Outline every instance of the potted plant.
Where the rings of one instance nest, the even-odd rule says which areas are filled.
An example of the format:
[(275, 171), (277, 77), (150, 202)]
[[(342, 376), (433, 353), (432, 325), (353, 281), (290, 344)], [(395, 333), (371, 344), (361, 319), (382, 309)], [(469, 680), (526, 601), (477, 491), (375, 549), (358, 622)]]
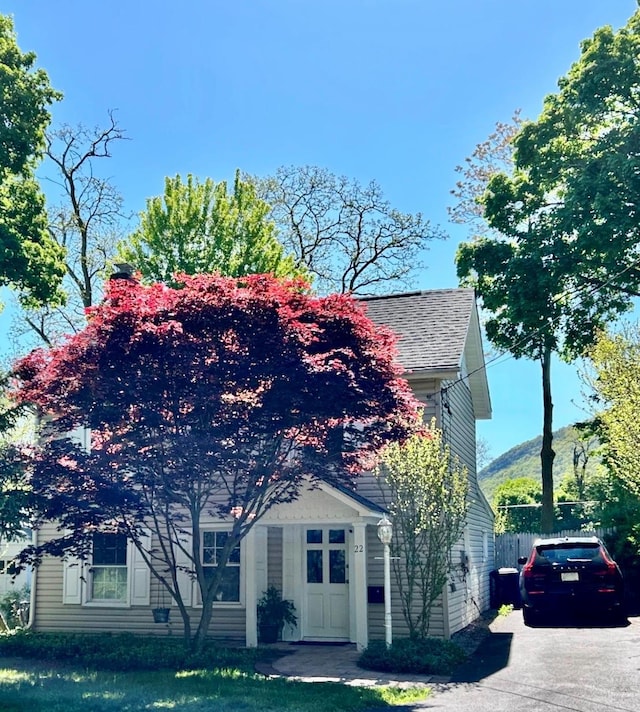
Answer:
[(290, 601), (282, 598), (280, 591), (273, 585), (267, 588), (258, 602), (257, 607), (257, 614), (260, 642), (265, 643), (273, 643), (277, 641), (285, 624), (294, 627), (297, 623), (294, 604)]

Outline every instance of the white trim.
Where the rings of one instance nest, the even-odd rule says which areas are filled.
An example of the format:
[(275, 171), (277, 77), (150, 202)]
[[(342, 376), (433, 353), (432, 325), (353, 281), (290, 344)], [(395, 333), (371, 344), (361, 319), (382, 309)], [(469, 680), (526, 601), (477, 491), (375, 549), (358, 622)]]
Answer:
[(364, 649), (368, 643), (368, 608), (367, 585), (367, 564), (368, 558), (366, 528), (366, 522), (354, 522), (352, 526), (353, 532), (351, 542), (349, 558), (350, 564), (349, 587), (351, 635), (351, 641), (355, 641), (358, 650)]
[(294, 630), (289, 626), (285, 626), (283, 630), (283, 640), (290, 641), (297, 641), (301, 639), (302, 622), (305, 612), (305, 602), (303, 594), (302, 539), (302, 524), (288, 524), (283, 527), (282, 557), (283, 561), (283, 598), (290, 600), (294, 603), (299, 624)]
[[(244, 552), (246, 576), (245, 579), (245, 600), (246, 604), (245, 625), (245, 638), (247, 647), (257, 647), (257, 577), (255, 568), (256, 564), (256, 526), (253, 526), (249, 531), (244, 539), (245, 543), (245, 548)], [(240, 564), (242, 569), (242, 561), (243, 557), (241, 552), (241, 559)]]

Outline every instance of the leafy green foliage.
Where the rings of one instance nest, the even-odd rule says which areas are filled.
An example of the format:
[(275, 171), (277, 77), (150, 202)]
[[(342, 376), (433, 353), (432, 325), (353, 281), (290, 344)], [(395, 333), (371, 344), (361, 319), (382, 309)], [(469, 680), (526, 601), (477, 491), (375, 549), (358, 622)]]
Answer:
[(599, 498), (605, 504), (594, 511), (593, 516), (608, 526), (615, 526), (617, 531), (615, 546), (621, 557), (627, 559), (640, 553), (640, 527), (637, 514), (640, 504), (640, 485), (638, 445), (640, 433), (637, 410), (640, 406), (640, 385), (637, 379), (640, 375), (640, 325), (629, 326), (615, 334), (602, 334), (590, 353), (591, 373), (586, 377), (592, 389), (597, 409), (594, 425), (602, 443), (604, 469), (590, 486), (594, 498)]
[(274, 586), (269, 586), (263, 593), (257, 604), (257, 613), (258, 625), (265, 624), (276, 625), (280, 631), (285, 624), (294, 627), (297, 623), (297, 617), (295, 614), (295, 606), (291, 601), (282, 598), (281, 592)]
[(26, 475), (28, 462), (25, 442), (33, 439), (33, 428), (29, 427), (33, 422), (29, 409), (23, 404), (18, 404), (7, 396), (12, 374), (0, 372), (0, 539), (7, 541), (21, 539), (24, 534), (24, 526), (29, 516), (31, 499), (30, 488)]
[(640, 284), (640, 270), (637, 264), (637, 246), (640, 235), (637, 221), (640, 157), (640, 137), (638, 95), (640, 88), (640, 11), (636, 11), (625, 26), (616, 31), (609, 26), (602, 27), (582, 43), (580, 58), (559, 82), (559, 91), (545, 98), (543, 113), (536, 122), (525, 125), (516, 142), (518, 166), (526, 172), (526, 185), (534, 201), (552, 195), (554, 199), (546, 208), (547, 220), (551, 230), (563, 239), (557, 240), (556, 259), (576, 277), (575, 286), (582, 289), (580, 299), (570, 299), (572, 305), (577, 308), (569, 335), (572, 341), (590, 321), (589, 312), (610, 310), (615, 314), (627, 307), (629, 295), (637, 295)]
[(260, 654), (256, 649), (236, 648), (225, 648), (210, 642), (198, 654), (186, 652), (180, 639), (169, 639), (165, 637), (137, 636), (129, 633), (109, 634), (67, 633), (34, 633), (30, 631), (18, 631), (12, 634), (0, 636), (0, 654), (7, 656), (12, 655), (44, 660), (64, 661), (98, 670), (114, 670), (195, 669), (201, 667), (208, 669), (235, 668), (251, 673)]
[(28, 615), (30, 599), (30, 589), (28, 585), (18, 588), (11, 588), (0, 597), (0, 616), (6, 630), (11, 631), (25, 626), (28, 620)]
[(640, 405), (640, 328), (636, 326), (621, 333), (610, 335), (602, 334), (597, 343), (590, 353), (590, 357), (594, 372), (591, 382), (597, 396), (599, 408), (598, 417), (600, 431), (604, 441), (605, 463), (611, 471), (633, 495), (640, 496), (640, 450), (638, 446), (640, 439), (640, 420), (638, 416)]
[(384, 641), (371, 641), (369, 645), (362, 653), (358, 661), (359, 665), (366, 669), (384, 672), (445, 675), (450, 674), (456, 666), (464, 661), (465, 655), (461, 648), (450, 641), (428, 637), (426, 638), (410, 638), (394, 640), (391, 646), (387, 647)]
[(179, 273), (194, 274), (215, 272), (227, 276), (241, 277), (251, 274), (270, 273), (278, 277), (304, 276), (306, 271), (294, 267), (293, 257), (285, 255), (283, 247), (278, 241), (275, 225), (269, 216), (269, 205), (258, 197), (253, 184), (243, 181), (237, 171), (231, 194), (225, 181), (217, 183), (208, 178), (202, 183), (189, 174), (185, 184), (179, 174), (174, 178), (165, 178), (165, 196), (148, 199), (146, 211), (141, 214), (140, 226), (118, 249), (120, 259), (134, 266), (148, 283), (159, 282), (174, 284), (174, 274)]
[(544, 410), (543, 446), (541, 451), (543, 491), (542, 528), (546, 533), (553, 529), (553, 494), (552, 403), (549, 365), (551, 353), (558, 352), (571, 360), (593, 344), (599, 329), (631, 307), (631, 297), (640, 292), (640, 270), (637, 263), (638, 228), (637, 221), (640, 166), (640, 140), (637, 97), (640, 86), (640, 10), (616, 33), (609, 27), (602, 28), (582, 44), (582, 56), (559, 82), (559, 91), (545, 99), (543, 111), (537, 121), (525, 123), (511, 141), (515, 150), (513, 168), (493, 175), (481, 200), (486, 220), (499, 237), (476, 239), (460, 246), (456, 260), (460, 279), (476, 288), (490, 316), (485, 327), (490, 342), (514, 355), (540, 360), (542, 366)]
[(403, 443), (392, 443), (385, 448), (377, 474), (383, 499), (394, 523), (391, 547), (394, 573), (399, 592), (403, 615), (412, 637), (426, 638), (428, 632), (433, 604), (440, 596), (450, 570), (449, 553), (462, 534), (467, 508), (468, 472), (451, 454), (449, 446), (443, 443), (442, 432), (433, 419), (429, 425)]
[(62, 296), (58, 289), (63, 273), (62, 257), (64, 253), (48, 235), (43, 196), (33, 176), (34, 163), (42, 155), (45, 129), (50, 119), (48, 107), (61, 96), (51, 88), (46, 71), (34, 68), (35, 56), (32, 52), (22, 53), (17, 44), (12, 21), (9, 17), (0, 15), (0, 148), (0, 285), (14, 286), (28, 303), (38, 303), (60, 300)]
[(540, 530), (540, 510), (539, 506), (542, 498), (542, 490), (540, 482), (530, 478), (518, 478), (504, 482), (495, 489), (493, 500), (493, 507), (496, 513), (495, 528), (496, 533), (515, 532), (536, 532)]

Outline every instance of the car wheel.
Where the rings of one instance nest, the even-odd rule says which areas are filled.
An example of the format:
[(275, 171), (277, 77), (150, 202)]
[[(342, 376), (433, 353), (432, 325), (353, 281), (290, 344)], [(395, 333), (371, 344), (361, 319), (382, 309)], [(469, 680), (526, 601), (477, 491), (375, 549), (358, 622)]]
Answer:
[(540, 624), (540, 616), (539, 612), (531, 608), (523, 606), (522, 610), (523, 614), (523, 620), (525, 625), (530, 627), (534, 627)]

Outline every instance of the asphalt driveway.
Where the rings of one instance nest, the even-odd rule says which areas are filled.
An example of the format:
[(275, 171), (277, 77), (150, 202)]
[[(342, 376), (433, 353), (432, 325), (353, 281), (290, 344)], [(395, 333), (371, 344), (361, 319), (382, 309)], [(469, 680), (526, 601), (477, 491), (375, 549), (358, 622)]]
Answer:
[(457, 671), (449, 684), (435, 685), (434, 694), (423, 703), (411, 708), (417, 710), (454, 710), (458, 712), (549, 712), (559, 711), (594, 712), (637, 712), (640, 708), (640, 617), (629, 618), (628, 625), (618, 626), (595, 619), (560, 619), (540, 628), (524, 627), (521, 611), (515, 611), (508, 616), (496, 619), (491, 625), (491, 632), (471, 660)]

